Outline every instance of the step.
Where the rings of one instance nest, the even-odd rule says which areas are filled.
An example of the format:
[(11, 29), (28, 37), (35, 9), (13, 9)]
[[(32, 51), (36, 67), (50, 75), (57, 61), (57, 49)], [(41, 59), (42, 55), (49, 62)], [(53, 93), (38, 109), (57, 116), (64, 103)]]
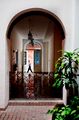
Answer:
[(24, 105), (29, 106), (50, 106), (58, 104), (63, 104), (63, 100), (58, 99), (60, 100), (55, 99), (53, 100), (9, 100), (9, 103), (8, 104), (12, 106), (13, 105), (14, 106), (23, 105), (26, 106)]

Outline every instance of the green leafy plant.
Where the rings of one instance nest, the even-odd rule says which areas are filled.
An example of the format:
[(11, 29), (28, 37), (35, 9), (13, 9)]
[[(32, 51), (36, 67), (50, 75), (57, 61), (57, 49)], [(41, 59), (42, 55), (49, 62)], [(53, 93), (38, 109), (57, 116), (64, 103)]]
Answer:
[[(77, 49), (72, 52), (66, 51), (64, 52), (62, 57), (59, 58), (55, 66), (55, 70), (54, 77), (55, 81), (53, 85), (54, 87), (58, 88), (62, 88), (64, 85), (66, 89), (69, 90), (69, 89), (74, 87), (78, 88), (77, 81), (76, 83), (77, 75), (78, 68), (79, 62), (79, 49)], [(70, 102), (69, 100), (69, 105), (65, 105), (61, 104), (63, 105), (57, 104), (53, 109), (49, 110), (47, 110), (49, 111), (47, 112), (52, 114), (52, 120), (79, 120), (79, 97), (77, 96), (75, 96)]]
[(72, 97), (72, 99), (70, 101), (70, 105), (74, 108), (76, 108), (76, 106), (79, 106), (79, 97), (77, 96), (76, 96)]
[[(78, 102), (79, 98), (79, 97), (75, 96), (77, 97), (75, 97), (71, 100), (71, 104), (70, 105), (66, 105), (66, 106), (62, 104), (58, 104), (52, 109), (47, 111), (49, 112), (46, 113), (51, 114), (52, 114), (52, 120), (79, 120), (79, 101)], [(77, 102), (78, 104), (78, 105), (76, 104)]]
[(55, 70), (54, 77), (55, 81), (53, 86), (57, 88), (59, 88), (65, 86), (66, 89), (68, 89), (74, 85), (74, 86), (78, 87), (76, 80), (77, 76), (77, 72), (79, 63), (79, 49), (76, 49), (72, 52), (68, 51), (64, 51), (63, 56), (58, 59), (55, 66)]

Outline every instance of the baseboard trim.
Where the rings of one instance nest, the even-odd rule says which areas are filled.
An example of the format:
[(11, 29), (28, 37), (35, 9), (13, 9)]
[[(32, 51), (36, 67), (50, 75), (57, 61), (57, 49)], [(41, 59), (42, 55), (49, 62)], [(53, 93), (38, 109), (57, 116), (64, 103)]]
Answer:
[(4, 108), (0, 108), (0, 111), (5, 111), (7, 108), (9, 104), (6, 104), (8, 105)]

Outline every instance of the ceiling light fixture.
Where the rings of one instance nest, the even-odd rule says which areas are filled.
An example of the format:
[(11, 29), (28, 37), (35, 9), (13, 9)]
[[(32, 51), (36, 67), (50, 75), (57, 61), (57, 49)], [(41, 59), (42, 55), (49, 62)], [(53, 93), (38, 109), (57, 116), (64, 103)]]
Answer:
[(29, 31), (28, 36), (28, 40), (30, 40), (30, 43), (33, 47), (34, 45), (34, 39), (32, 33), (30, 29), (30, 18), (29, 20)]

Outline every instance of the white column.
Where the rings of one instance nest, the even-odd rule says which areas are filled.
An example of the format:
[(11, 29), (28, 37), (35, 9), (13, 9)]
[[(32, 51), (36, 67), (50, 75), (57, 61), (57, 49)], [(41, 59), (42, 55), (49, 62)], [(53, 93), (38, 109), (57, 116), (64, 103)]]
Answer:
[(64, 85), (63, 88), (63, 101), (66, 106), (67, 104), (67, 91)]

